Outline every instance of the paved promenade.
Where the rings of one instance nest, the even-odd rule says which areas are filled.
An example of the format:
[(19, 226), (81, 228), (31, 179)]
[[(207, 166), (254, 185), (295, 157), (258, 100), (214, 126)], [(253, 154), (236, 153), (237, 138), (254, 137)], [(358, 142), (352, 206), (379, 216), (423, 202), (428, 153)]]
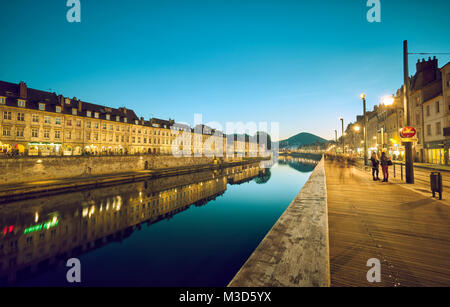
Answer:
[[(344, 167), (337, 163), (325, 161), (328, 207), (331, 286), (450, 286), (450, 202), (446, 200), (441, 201), (431, 198), (431, 193), (427, 194), (424, 189), (402, 183), (384, 183), (372, 181), (371, 175), (356, 167)], [(378, 258), (381, 262), (381, 284), (372, 284), (367, 281), (366, 274), (369, 269), (366, 265), (369, 258)]]

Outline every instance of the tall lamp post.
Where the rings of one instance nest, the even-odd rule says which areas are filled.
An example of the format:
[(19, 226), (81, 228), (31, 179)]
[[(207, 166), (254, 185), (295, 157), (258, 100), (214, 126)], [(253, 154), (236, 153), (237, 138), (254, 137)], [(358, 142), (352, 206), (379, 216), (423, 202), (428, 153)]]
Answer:
[(367, 166), (368, 164), (368, 159), (367, 140), (367, 130), (366, 111), (366, 98), (365, 94), (361, 94), (361, 98), (363, 101), (363, 119), (364, 123), (363, 127), (364, 143), (364, 165)]
[(345, 150), (344, 137), (344, 120), (341, 116), (340, 121), (341, 119), (342, 129), (342, 141), (341, 139), (342, 145), (342, 153), (345, 154)]
[[(408, 57), (408, 53), (407, 42), (406, 39), (403, 43), (404, 77), (404, 84), (403, 88), (404, 96), (404, 118), (405, 126), (410, 126), (410, 122), (409, 97), (409, 76)], [(405, 167), (406, 183), (414, 184), (414, 171), (412, 151), (412, 142), (405, 142)]]

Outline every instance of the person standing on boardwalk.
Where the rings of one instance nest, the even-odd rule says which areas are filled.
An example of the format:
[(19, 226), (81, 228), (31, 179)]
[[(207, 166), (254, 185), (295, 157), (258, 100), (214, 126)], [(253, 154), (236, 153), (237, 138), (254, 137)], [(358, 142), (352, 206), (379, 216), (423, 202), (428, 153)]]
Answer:
[(383, 152), (382, 153), (380, 160), (383, 174), (383, 181), (381, 182), (388, 182), (389, 173), (388, 170), (389, 163), (389, 159), (386, 154), (387, 153)]
[[(378, 157), (376, 153), (377, 152), (373, 152), (371, 158), (372, 168), (372, 172), (373, 180), (375, 181), (379, 180), (379, 168), (380, 160), (379, 162)], [(376, 173), (376, 178), (375, 176)]]

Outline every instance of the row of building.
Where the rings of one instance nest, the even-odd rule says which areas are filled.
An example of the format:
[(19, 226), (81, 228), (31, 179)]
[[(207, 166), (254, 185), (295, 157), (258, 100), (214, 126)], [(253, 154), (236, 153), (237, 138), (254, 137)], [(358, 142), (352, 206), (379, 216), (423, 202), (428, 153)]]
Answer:
[(232, 155), (249, 156), (256, 156), (267, 147), (263, 142), (259, 142), (258, 135), (250, 136), (246, 134), (235, 134), (227, 136), (223, 133), (204, 125), (199, 125), (193, 128), (185, 124), (177, 123), (173, 120), (165, 120), (154, 118), (147, 120), (136, 115), (134, 111), (126, 108), (113, 108), (82, 101), (76, 98), (69, 98), (49, 92), (28, 88), (24, 81), (18, 84), (0, 81), (0, 153), (13, 153), (27, 155), (79, 155), (87, 153), (92, 154), (176, 154), (188, 156), (193, 155), (228, 156)]
[[(442, 67), (438, 67), (438, 59), (434, 58), (424, 59), (417, 61), (415, 75), (411, 76), (409, 94), (410, 125), (417, 130), (417, 142), (413, 142), (413, 153), (415, 162), (431, 163), (445, 165), (449, 164), (448, 149), (450, 145), (450, 62)], [(392, 96), (393, 103), (389, 105), (382, 104), (375, 106), (372, 111), (366, 112), (367, 122), (367, 138), (369, 153), (373, 151), (385, 151), (394, 158), (402, 159), (404, 155), (404, 147), (401, 140), (400, 130), (405, 127), (404, 116), (404, 94), (403, 86)], [(360, 114), (354, 123), (350, 123), (347, 127), (344, 138), (345, 150), (351, 153), (362, 152), (364, 147), (363, 135), (364, 117)]]

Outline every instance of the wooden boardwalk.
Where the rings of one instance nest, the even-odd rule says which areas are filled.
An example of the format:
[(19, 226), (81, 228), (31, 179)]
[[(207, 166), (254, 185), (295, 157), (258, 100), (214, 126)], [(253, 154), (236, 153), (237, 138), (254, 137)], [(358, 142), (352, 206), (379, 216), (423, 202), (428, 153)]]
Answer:
[[(405, 188), (400, 184), (374, 182), (369, 174), (354, 167), (344, 167), (334, 162), (326, 161), (325, 165), (328, 206), (331, 286), (450, 286), (450, 202), (436, 200), (422, 193), (416, 193), (410, 188)], [(369, 283), (366, 278), (366, 273), (370, 269), (366, 264), (369, 258), (378, 258), (381, 262), (381, 283)]]

